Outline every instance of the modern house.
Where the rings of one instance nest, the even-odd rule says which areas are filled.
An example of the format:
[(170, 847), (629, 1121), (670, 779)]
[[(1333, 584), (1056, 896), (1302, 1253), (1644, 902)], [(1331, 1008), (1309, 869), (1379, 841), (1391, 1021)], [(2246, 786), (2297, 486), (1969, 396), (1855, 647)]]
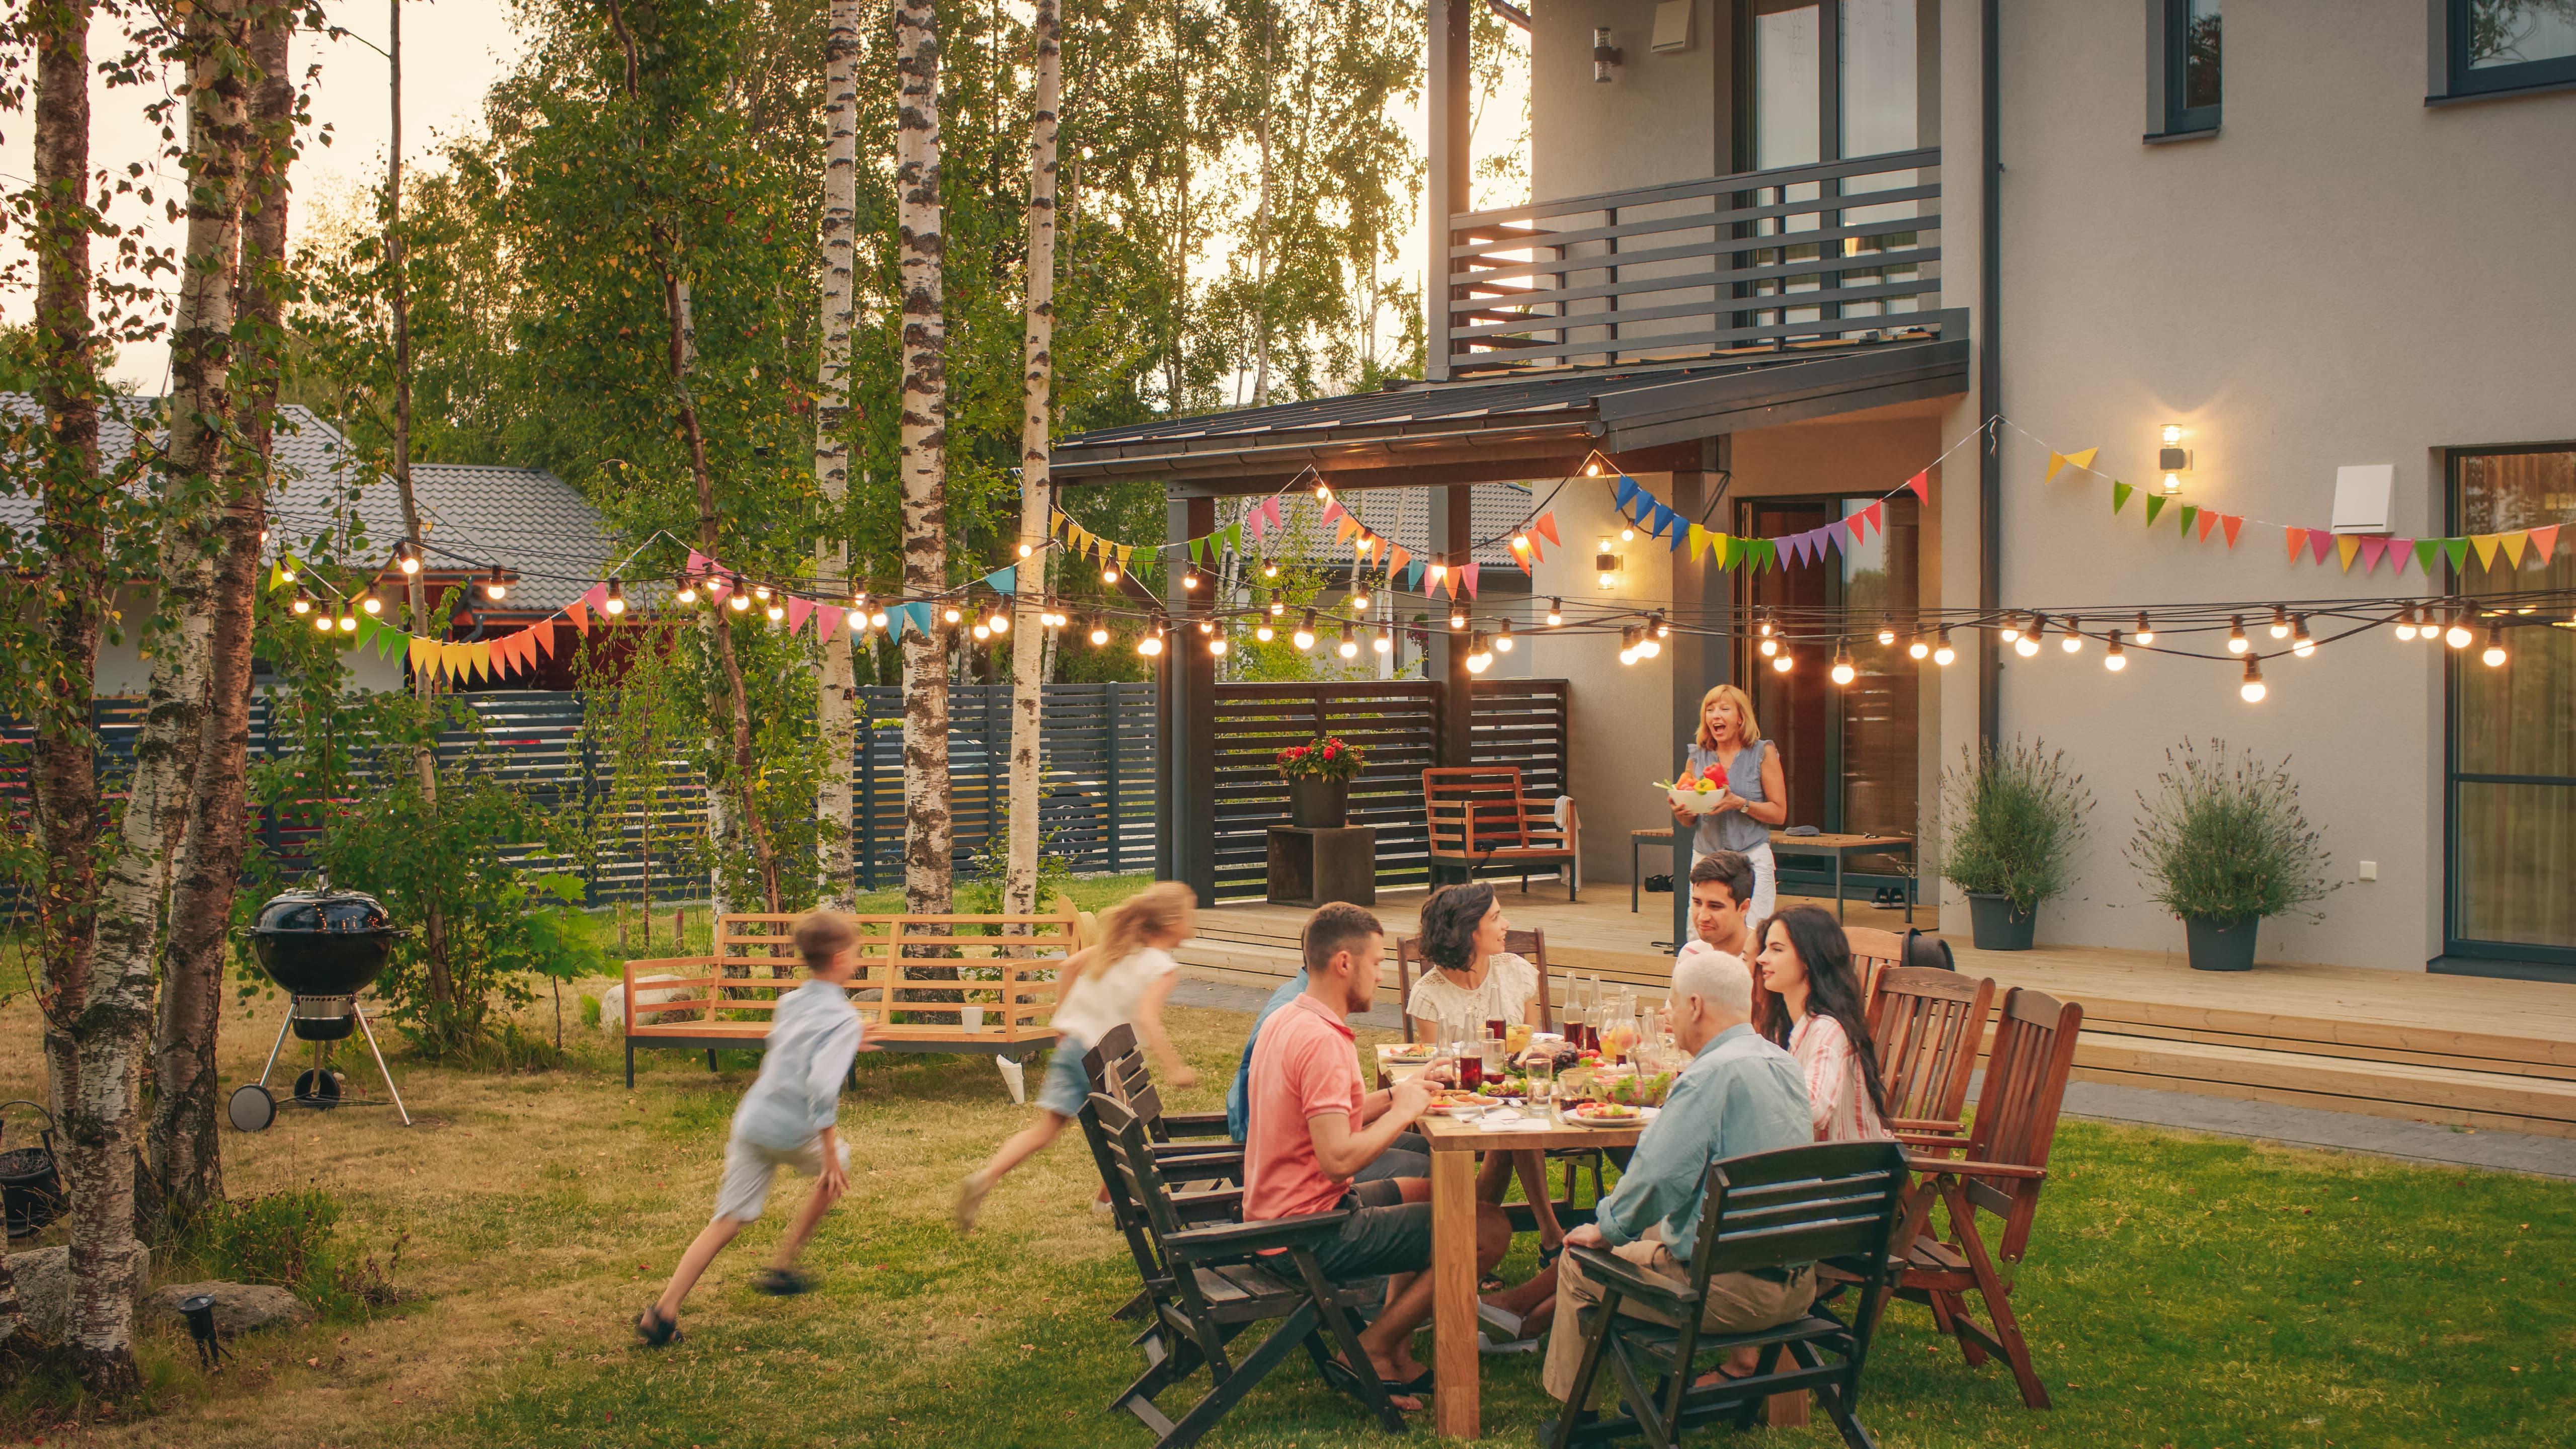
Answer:
[[(1624, 880), (1630, 831), (1670, 823), (1650, 782), (1675, 769), (1705, 688), (1741, 682), (1788, 764), (1792, 824), (1920, 836), (1931, 900), (1939, 772), (1982, 741), (2034, 736), (2064, 750), (2098, 799), (2076, 893), (2042, 912), (2043, 943), (2178, 950), (2181, 927), (2146, 900), (2121, 851), (2170, 746), (2219, 738), (2290, 766), (2342, 879), (2321, 920), (2267, 923), (2266, 960), (2576, 979), (2576, 637), (2566, 612), (2470, 617), (2507, 638), (2508, 666), (2379, 627), (2297, 654), (2251, 619), (2267, 696), (2250, 704), (2220, 632), (2166, 638), (2106, 672), (2105, 644), (2140, 611), (2254, 601), (2401, 600), (2576, 588), (2576, 535), (2399, 572), (2391, 539), (2471, 538), (2576, 523), (2576, 393), (2564, 355), (2576, 313), (2561, 254), (2576, 213), (2576, 15), (2523, 0), (2294, 0), (2222, 14), (2216, 1), (1551, 0), (1526, 11), (1530, 88), (1529, 204), (1474, 212), (1467, 201), (1470, 0), (1429, 0), (1429, 375), (1383, 391), (1121, 429), (1060, 444), (1059, 481), (1160, 480), (1175, 541), (1208, 533), (1221, 503), (1323, 479), (1339, 498), (1413, 489), (1428, 503), (1430, 548), (1456, 558), (1484, 544), (1482, 485), (1520, 484), (1547, 498), (1563, 539), (1528, 588), (1567, 601), (1568, 629), (1528, 635), (1527, 672), (1570, 682), (1566, 788), (1581, 802), (1587, 878)], [(1165, 662), (1169, 872), (1215, 896), (1214, 668), (1186, 648)], [(1636, 531), (1621, 478), (1689, 524), (1744, 540), (1837, 534), (1800, 563), (1762, 569)], [(1766, 615), (1846, 621), (1782, 674), (1756, 651), (1751, 624)], [(2077, 652), (2017, 653), (1998, 628), (2016, 610), (2078, 611)], [(1617, 628), (1661, 611), (1678, 629), (1657, 657), (1623, 665)], [(1918, 625), (1970, 617), (1948, 668), (1906, 652)], [(1466, 699), (1468, 636), (1435, 632), (1430, 673)], [(1445, 711), (1439, 757), (1473, 757), (1472, 712)], [(2383, 513), (2337, 517), (2385, 478)], [(1857, 678), (1838, 688), (1823, 666), (1848, 646)], [(2176, 528), (2186, 508), (2244, 525)], [(1964, 933), (1964, 903), (1948, 893), (1941, 922)]]

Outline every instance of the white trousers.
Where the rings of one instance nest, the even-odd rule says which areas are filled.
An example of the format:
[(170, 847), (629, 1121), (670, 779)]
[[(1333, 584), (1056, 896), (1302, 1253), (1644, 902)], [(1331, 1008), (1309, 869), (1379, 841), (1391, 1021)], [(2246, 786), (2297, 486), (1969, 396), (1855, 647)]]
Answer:
[[(1767, 841), (1743, 853), (1754, 868), (1755, 886), (1751, 907), (1747, 914), (1748, 926), (1757, 926), (1771, 917), (1777, 910), (1777, 883), (1776, 862), (1772, 846)], [(1677, 889), (1686, 894), (1689, 889), (1687, 873), (1683, 880), (1676, 883)], [(1694, 848), (1691, 857), (1693, 868), (1705, 853)]]

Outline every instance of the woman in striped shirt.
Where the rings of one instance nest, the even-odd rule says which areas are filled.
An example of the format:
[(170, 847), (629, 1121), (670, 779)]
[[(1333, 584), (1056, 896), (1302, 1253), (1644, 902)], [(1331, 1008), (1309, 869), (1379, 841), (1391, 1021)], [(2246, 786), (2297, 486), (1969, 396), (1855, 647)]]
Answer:
[(1764, 925), (1757, 967), (1767, 996), (1758, 1025), (1763, 1034), (1795, 1055), (1806, 1077), (1816, 1139), (1821, 1142), (1889, 1139), (1880, 1073), (1846, 936), (1830, 911), (1804, 904), (1783, 910)]

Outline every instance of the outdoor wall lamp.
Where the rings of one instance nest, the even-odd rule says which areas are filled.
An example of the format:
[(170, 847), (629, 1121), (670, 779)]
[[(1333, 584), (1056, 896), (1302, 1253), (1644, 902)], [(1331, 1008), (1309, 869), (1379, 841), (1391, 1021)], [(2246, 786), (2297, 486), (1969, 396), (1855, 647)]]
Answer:
[(1605, 536), (1599, 542), (1596, 558), (1596, 568), (1599, 588), (1606, 590), (1613, 588), (1622, 567), (1621, 557), (1614, 552), (1611, 540)]
[(2161, 445), (2158, 456), (2158, 468), (2162, 475), (2162, 492), (2167, 495), (2178, 495), (2182, 490), (2181, 474), (2192, 470), (2192, 453), (2181, 445), (2185, 433), (2180, 425), (2167, 423), (2161, 428)]
[(1623, 64), (1623, 55), (1620, 49), (1612, 45), (1612, 32), (1607, 26), (1594, 29), (1592, 56), (1595, 82), (1599, 84), (1612, 83), (1614, 68)]

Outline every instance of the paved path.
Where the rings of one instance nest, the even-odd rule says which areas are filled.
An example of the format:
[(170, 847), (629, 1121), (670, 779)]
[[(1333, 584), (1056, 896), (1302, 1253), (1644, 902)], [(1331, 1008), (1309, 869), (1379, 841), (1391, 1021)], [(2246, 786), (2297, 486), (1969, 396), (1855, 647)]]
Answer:
[[(2412, 1161), (2576, 1179), (2576, 1140), (2490, 1131), (2472, 1131), (2440, 1125), (2201, 1095), (2076, 1081), (2068, 1086), (2064, 1110), (2078, 1117), (2213, 1133), (2310, 1148), (2378, 1155)], [(1170, 997), (1174, 1005), (1256, 1013), (1269, 993), (1257, 988), (1184, 977)], [(1359, 1024), (1391, 1030), (1402, 1027), (1395, 1005), (1383, 1004), (1354, 1020)]]

